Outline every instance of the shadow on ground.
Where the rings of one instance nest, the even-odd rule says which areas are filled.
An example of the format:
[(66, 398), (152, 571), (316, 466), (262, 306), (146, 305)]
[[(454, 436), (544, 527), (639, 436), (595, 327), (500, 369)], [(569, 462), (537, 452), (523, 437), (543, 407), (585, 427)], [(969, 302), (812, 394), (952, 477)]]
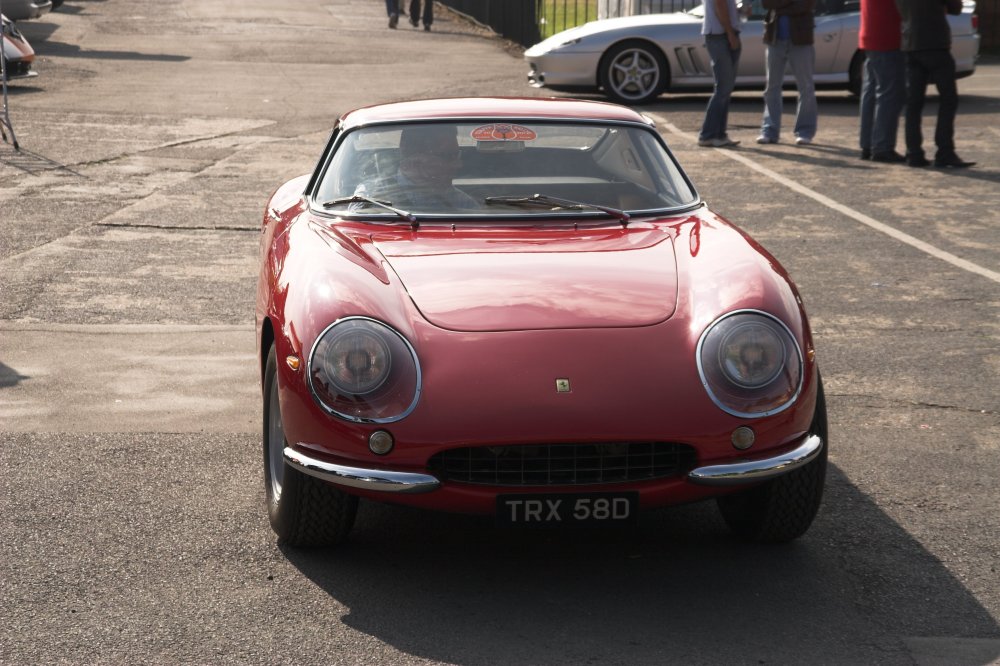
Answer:
[[(433, 514), (369, 503), (363, 506), (350, 546), (336, 551), (284, 551), (288, 559), (320, 588), (350, 609), (343, 622), (413, 656), (459, 664), (530, 663), (816, 663), (912, 663), (905, 646), (910, 637), (1000, 637), (1000, 628), (973, 597), (936, 559), (848, 481), (840, 471), (831, 466), (826, 503), (811, 531), (796, 543), (774, 547), (743, 544), (729, 537), (712, 503), (648, 512), (636, 529), (625, 532), (513, 532), (494, 529), (489, 519)], [(952, 664), (973, 663), (956, 654)]]

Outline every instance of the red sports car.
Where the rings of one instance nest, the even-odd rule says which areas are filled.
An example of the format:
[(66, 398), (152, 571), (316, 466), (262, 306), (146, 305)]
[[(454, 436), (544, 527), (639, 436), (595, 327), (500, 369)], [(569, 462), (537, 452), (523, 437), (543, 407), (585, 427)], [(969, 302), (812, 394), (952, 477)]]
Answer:
[(282, 543), (298, 546), (338, 543), (348, 537), (360, 497), (429, 509), (493, 515), (499, 524), (533, 526), (611, 525), (631, 523), (642, 509), (715, 498), (726, 522), (740, 538), (785, 542), (806, 532), (821, 501), (827, 460), (825, 403), (809, 327), (798, 292), (779, 263), (745, 233), (707, 208), (649, 119), (622, 106), (565, 99), (468, 98), (395, 103), (355, 110), (340, 117), (314, 172), (282, 184), (266, 205), (261, 236), (256, 322), (263, 393), (263, 460), (269, 520)]

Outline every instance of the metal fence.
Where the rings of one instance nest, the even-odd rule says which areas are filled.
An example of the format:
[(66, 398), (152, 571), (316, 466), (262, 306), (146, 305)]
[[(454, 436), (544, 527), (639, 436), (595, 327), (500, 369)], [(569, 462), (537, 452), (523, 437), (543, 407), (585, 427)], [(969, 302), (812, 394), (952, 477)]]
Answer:
[(679, 11), (696, 5), (701, 0), (438, 0), (444, 5), (490, 28), (502, 36), (524, 46), (529, 46), (559, 31), (594, 20), (629, 15)]
[(537, 15), (537, 6), (546, 0), (438, 0), (444, 5), (488, 27), (501, 36), (525, 46), (529, 46), (541, 40)]
[[(505, 38), (527, 47), (557, 32), (593, 20), (638, 14), (661, 13), (680, 11), (699, 4), (701, 0), (437, 0), (443, 4), (487, 26)], [(993, 51), (1000, 49), (1000, 0), (977, 0), (982, 48)]]

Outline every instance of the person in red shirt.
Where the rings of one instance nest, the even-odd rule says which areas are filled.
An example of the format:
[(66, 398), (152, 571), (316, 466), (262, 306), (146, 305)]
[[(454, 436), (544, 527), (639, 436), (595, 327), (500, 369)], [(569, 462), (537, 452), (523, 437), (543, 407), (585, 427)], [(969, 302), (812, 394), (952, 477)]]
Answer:
[(859, 47), (864, 51), (863, 80), (860, 104), (860, 137), (861, 159), (897, 163), (906, 161), (896, 150), (896, 145), (900, 113), (905, 99), (905, 61), (901, 50), (901, 18), (894, 0), (861, 0)]

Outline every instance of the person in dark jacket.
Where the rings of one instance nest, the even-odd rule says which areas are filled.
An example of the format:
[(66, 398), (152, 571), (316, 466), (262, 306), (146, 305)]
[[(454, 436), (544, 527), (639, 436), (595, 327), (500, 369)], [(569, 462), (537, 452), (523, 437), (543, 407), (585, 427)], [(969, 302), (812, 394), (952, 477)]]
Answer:
[(954, 142), (954, 122), (958, 105), (955, 62), (951, 52), (951, 34), (946, 14), (959, 15), (962, 10), (962, 0), (896, 0), (902, 22), (902, 38), (901, 47), (906, 59), (906, 76), (905, 135), (907, 164), (916, 168), (931, 165), (924, 154), (921, 124), (927, 86), (932, 82), (936, 85), (939, 99), (935, 135), (936, 153), (933, 166), (944, 168), (967, 168), (975, 163), (961, 160), (956, 153)]
[(798, 102), (794, 132), (797, 144), (806, 145), (811, 143), (817, 130), (818, 111), (815, 92), (814, 77), (815, 52), (814, 47), (814, 22), (815, 0), (763, 0), (763, 7), (768, 10), (765, 22), (764, 42), (766, 46), (766, 86), (764, 94), (764, 111), (761, 133), (757, 140), (759, 144), (777, 143), (780, 136), (783, 95), (782, 89), (785, 69), (789, 64), (795, 78), (798, 95)]

